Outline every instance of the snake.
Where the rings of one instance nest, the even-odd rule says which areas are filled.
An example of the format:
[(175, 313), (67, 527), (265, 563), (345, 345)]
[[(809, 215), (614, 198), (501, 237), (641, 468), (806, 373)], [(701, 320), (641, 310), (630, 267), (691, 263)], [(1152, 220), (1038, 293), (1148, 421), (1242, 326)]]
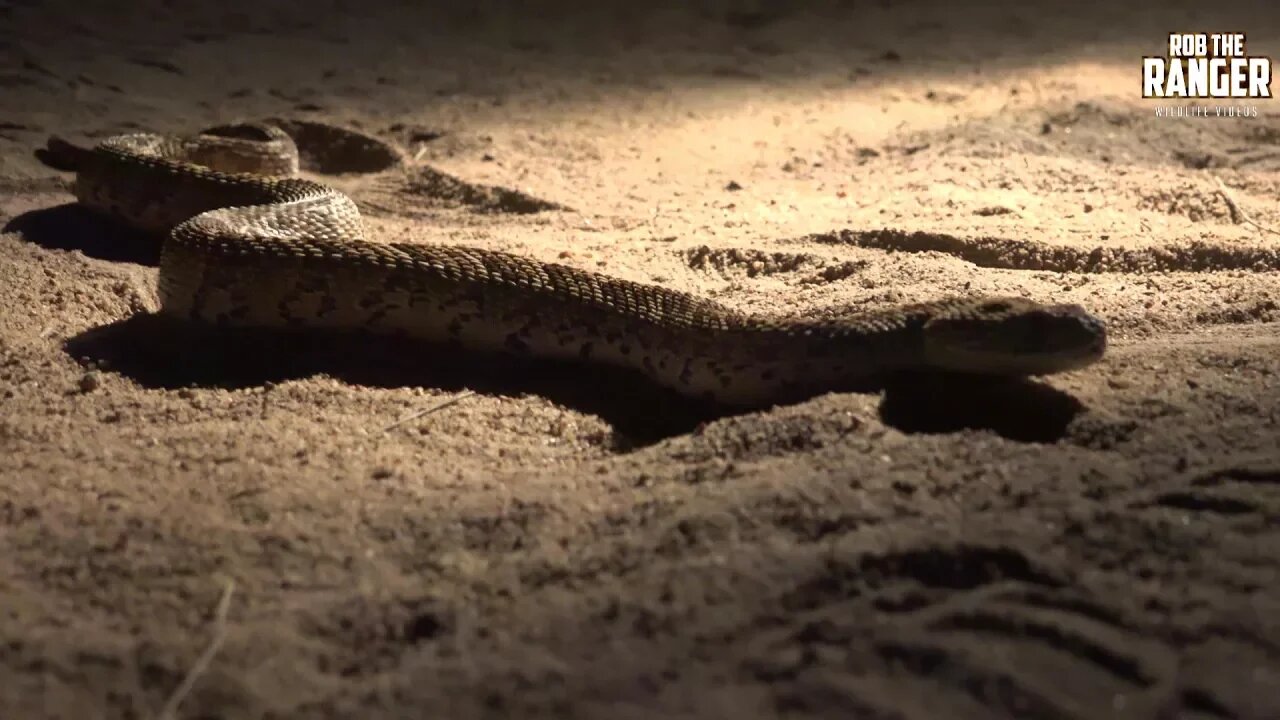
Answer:
[(690, 293), (500, 251), (469, 246), (368, 241), (356, 203), (343, 192), (299, 175), (299, 147), (282, 128), (262, 123), (238, 123), (182, 135), (139, 132), (110, 136), (88, 147), (53, 136), (37, 154), (48, 166), (75, 174), (72, 190), (81, 205), (161, 241), (158, 284), (159, 314), (206, 326), (388, 334), (471, 351), (507, 353), (628, 368), (681, 394), (737, 407), (768, 406), (864, 386), (900, 372), (934, 371), (965, 376), (1020, 377), (1048, 375), (1084, 367), (1102, 358), (1106, 347), (1106, 324), (1077, 304), (1044, 303), (1015, 296), (964, 296), (815, 316), (776, 316), (746, 313)]

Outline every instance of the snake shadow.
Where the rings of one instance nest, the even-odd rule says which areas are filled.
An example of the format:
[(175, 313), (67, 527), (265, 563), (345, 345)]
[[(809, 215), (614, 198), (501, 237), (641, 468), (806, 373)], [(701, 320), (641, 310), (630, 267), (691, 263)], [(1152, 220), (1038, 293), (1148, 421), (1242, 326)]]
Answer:
[(884, 423), (906, 433), (938, 434), (970, 430), (989, 430), (1009, 440), (1031, 443), (1052, 443), (1065, 438), (1071, 421), (1086, 408), (1078, 399), (1041, 381), (1027, 378), (1001, 378), (945, 373), (905, 373), (886, 380), (879, 412)]
[(126, 376), (145, 388), (164, 389), (199, 387), (241, 389), (325, 374), (350, 384), (371, 387), (426, 387), (449, 391), (471, 390), (479, 394), (509, 396), (537, 395), (564, 406), (601, 417), (613, 427), (613, 451), (627, 451), (694, 430), (698, 425), (722, 415), (724, 410), (651, 385), (629, 371), (604, 367), (589, 367), (466, 350), (435, 343), (360, 333), (341, 334), (295, 331), (226, 329), (211, 328), (152, 314), (142, 314), (88, 330), (64, 341), (64, 350), (79, 362)]
[(137, 232), (110, 218), (94, 212), (75, 203), (29, 211), (10, 219), (3, 228), (3, 232), (16, 232), (28, 241), (47, 249), (80, 251), (86, 256), (112, 262), (126, 262), (149, 266), (159, 266), (162, 239)]
[[(346, 335), (268, 330), (216, 329), (150, 314), (141, 314), (111, 324), (94, 328), (68, 339), (63, 349), (81, 362), (121, 374), (148, 388), (219, 387), (234, 390), (324, 374), (352, 384), (374, 387), (414, 386), (503, 396), (538, 395), (563, 406), (599, 416), (613, 427), (613, 451), (624, 452), (692, 431), (701, 424), (745, 410), (692, 399), (653, 384), (634, 371), (468, 351), (433, 343), (357, 333)], [(988, 429), (1014, 441), (1051, 442), (1060, 438), (1081, 406), (1074, 398), (1044, 384), (1031, 381), (1004, 381), (921, 373), (876, 381), (883, 394), (879, 412), (885, 423), (908, 433), (944, 433), (967, 429)]]

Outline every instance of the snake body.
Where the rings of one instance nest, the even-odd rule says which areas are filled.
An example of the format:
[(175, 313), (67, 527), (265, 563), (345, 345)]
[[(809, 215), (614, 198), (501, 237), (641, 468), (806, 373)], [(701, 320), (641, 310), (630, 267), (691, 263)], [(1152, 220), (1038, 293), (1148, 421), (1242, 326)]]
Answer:
[(1106, 344), (1104, 323), (1076, 305), (1046, 305), (1012, 297), (965, 297), (895, 307), (828, 320), (750, 316), (690, 294), (500, 252), (470, 247), (371, 242), (364, 239), (359, 212), (350, 197), (325, 185), (296, 177), (298, 151), (286, 134), (270, 126), (242, 125), (211, 129), (191, 138), (138, 133), (111, 137), (88, 149), (52, 138), (44, 154), (47, 164), (77, 173), (73, 191), (82, 204), (120, 219), (140, 230), (165, 235), (159, 274), (161, 313), (220, 326), (306, 328), (391, 333), (468, 348), (610, 364), (634, 369), (675, 391), (732, 405), (759, 406), (862, 385), (882, 374), (903, 370), (939, 370), (1003, 376), (1041, 375), (1077, 368), (1101, 358)]

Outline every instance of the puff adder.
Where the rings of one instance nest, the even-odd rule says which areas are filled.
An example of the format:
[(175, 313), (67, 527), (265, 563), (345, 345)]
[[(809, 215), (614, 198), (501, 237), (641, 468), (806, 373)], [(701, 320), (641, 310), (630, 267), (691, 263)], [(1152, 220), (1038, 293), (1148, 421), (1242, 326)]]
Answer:
[(1104, 324), (1077, 305), (1049, 305), (1010, 297), (965, 297), (893, 307), (831, 319), (755, 317), (689, 294), (496, 251), (465, 247), (365, 241), (358, 209), (344, 193), (296, 176), (299, 151), (287, 134), (272, 126), (246, 124), (217, 127), (191, 137), (133, 134), (110, 137), (89, 150), (52, 137), (41, 156), (48, 165), (77, 173), (73, 191), (83, 205), (113, 216), (142, 231), (164, 235), (159, 278), (161, 313), (220, 326), (298, 328), (387, 333), (466, 347), (629, 367), (678, 392), (740, 406), (760, 406), (858, 386), (900, 370), (936, 370), (999, 376), (1043, 375), (1081, 367), (1101, 358), (1107, 341)]

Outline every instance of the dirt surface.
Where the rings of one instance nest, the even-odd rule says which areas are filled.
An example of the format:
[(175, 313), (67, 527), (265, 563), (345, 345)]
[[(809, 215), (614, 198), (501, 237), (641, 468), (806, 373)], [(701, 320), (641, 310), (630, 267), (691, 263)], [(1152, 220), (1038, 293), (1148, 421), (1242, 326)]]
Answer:
[[(1138, 95), (1140, 56), (1160, 53), (1169, 30), (1246, 30), (1251, 53), (1280, 57), (1280, 3), (1183, 2), (1011, 3), (674, 4), (665, 8), (483, 3), (465, 11), (380, 2), (92, 3), (0, 1), (0, 704), (0, 718), (153, 718), (208, 718), (469, 717), (1280, 718), (1280, 233), (1280, 122), (1275, 101), (1252, 102), (1257, 118), (1161, 118)], [(67, 178), (32, 157), (51, 133), (78, 141), (137, 129), (188, 132), (229, 120), (279, 118), (309, 149), (307, 170), (357, 198), (375, 238), (496, 248), (695, 292), (749, 312), (810, 314), (976, 292), (1080, 303), (1107, 321), (1112, 344), (1101, 364), (1054, 378), (1001, 386), (917, 377), (869, 394), (837, 394), (737, 416), (684, 403), (630, 375), (383, 344), (220, 337), (154, 322), (156, 246), (72, 208)]]

